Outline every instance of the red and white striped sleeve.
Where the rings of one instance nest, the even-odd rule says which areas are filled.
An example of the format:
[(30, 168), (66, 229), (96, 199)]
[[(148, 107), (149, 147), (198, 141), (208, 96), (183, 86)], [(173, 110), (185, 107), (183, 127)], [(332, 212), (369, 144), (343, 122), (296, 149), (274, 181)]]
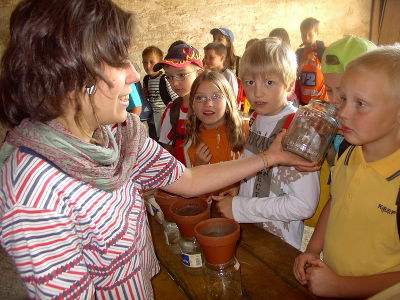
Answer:
[(139, 172), (137, 176), (133, 180), (142, 182), (143, 189), (153, 189), (162, 187), (171, 184), (180, 178), (183, 173), (185, 168), (183, 164), (179, 161), (152, 139), (148, 138), (142, 148), (138, 155), (137, 168)]

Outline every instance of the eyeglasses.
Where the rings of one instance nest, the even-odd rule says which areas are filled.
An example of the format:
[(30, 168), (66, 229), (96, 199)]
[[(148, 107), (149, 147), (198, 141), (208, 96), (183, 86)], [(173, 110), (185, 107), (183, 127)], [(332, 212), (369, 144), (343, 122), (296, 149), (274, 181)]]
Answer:
[(202, 95), (195, 95), (194, 100), (195, 102), (200, 103), (206, 103), (209, 98), (212, 102), (215, 102), (220, 101), (223, 97), (223, 95), (215, 93), (216, 94), (211, 95), (210, 97)]
[(179, 81), (184, 81), (187, 76), (195, 72), (197, 72), (197, 70), (194, 70), (194, 71), (187, 73), (183, 73), (176, 75), (167, 75), (166, 74), (165, 79), (170, 82), (174, 80)]

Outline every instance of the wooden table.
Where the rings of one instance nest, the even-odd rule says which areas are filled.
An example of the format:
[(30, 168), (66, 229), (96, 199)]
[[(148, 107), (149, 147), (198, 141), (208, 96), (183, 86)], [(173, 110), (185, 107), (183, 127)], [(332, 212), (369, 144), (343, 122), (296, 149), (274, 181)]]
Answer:
[[(242, 299), (283, 299), (287, 300), (316, 299), (321, 299), (313, 295), (304, 287), (297, 282), (292, 273), (293, 262), (299, 251), (273, 235), (256, 226), (249, 224), (241, 224), (241, 238), (236, 253), (236, 257), (241, 265), (241, 276), (243, 295)], [(154, 217), (149, 216), (149, 221), (156, 253), (163, 271), (152, 280), (156, 299), (197, 299), (202, 300), (207, 298), (203, 276), (189, 274), (182, 263), (179, 255), (171, 252), (165, 242), (162, 226), (155, 221)]]

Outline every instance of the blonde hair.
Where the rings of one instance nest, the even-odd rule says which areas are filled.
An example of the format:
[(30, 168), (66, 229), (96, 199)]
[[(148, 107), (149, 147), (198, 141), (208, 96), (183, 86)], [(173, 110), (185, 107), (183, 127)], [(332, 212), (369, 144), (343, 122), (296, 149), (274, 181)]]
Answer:
[(249, 48), (251, 46), (256, 42), (260, 40), (261, 39), (255, 38), (248, 40), (245, 46), (245, 49)]
[(195, 95), (200, 85), (205, 81), (210, 81), (220, 90), (225, 97), (226, 101), (225, 125), (229, 144), (233, 152), (239, 152), (243, 150), (246, 139), (245, 133), (243, 130), (243, 120), (239, 113), (237, 106), (236, 99), (233, 93), (233, 91), (229, 83), (221, 73), (207, 70), (196, 78), (192, 85), (189, 100), (189, 107), (188, 118), (186, 125), (185, 144), (191, 141), (193, 145), (197, 145), (201, 142), (200, 129), (201, 122), (197, 117), (193, 109), (193, 104)]
[(393, 96), (396, 99), (400, 99), (400, 84), (399, 86), (400, 78), (400, 42), (393, 45), (383, 46), (379, 47), (360, 56), (351, 62), (346, 66), (345, 73), (355, 70), (371, 72), (372, 76), (385, 76), (386, 87), (383, 87), (388, 94)]
[(256, 42), (247, 49), (245, 51), (240, 61), (239, 76), (243, 81), (245, 75), (253, 75), (255, 76), (260, 74), (265, 75), (270, 74), (274, 74), (280, 77), (286, 88), (291, 87), (296, 78), (297, 65), (296, 56), (294, 52), (289, 45), (278, 38), (274, 37), (270, 37)]

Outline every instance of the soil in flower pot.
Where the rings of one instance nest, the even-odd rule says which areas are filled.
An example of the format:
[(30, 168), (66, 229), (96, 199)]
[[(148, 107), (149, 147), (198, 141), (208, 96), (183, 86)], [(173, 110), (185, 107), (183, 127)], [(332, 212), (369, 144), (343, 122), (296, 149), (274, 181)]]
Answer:
[(169, 209), (173, 220), (178, 226), (181, 233), (184, 237), (194, 237), (194, 228), (196, 224), (203, 220), (208, 219), (210, 215), (210, 211), (209, 206), (207, 202), (204, 198), (193, 198), (191, 199), (184, 199), (178, 200), (171, 205)]
[(213, 218), (201, 222), (197, 224), (194, 230), (195, 232), (195, 236), (202, 248), (207, 262), (214, 264), (224, 264), (234, 257), (236, 248), (236, 244), (240, 235), (240, 227), (238, 223), (232, 219), (222, 218)]

